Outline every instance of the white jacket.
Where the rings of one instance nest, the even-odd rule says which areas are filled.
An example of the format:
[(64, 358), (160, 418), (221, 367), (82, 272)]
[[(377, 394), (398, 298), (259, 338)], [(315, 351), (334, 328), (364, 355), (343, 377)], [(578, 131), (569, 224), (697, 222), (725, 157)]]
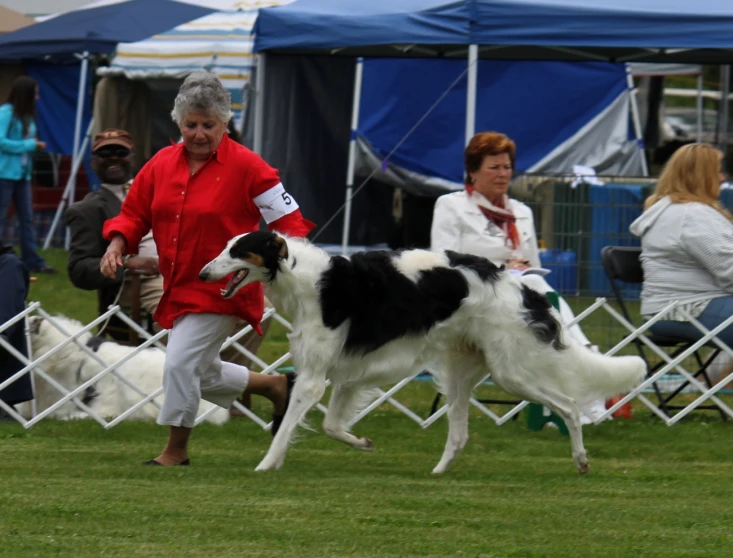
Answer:
[(672, 203), (665, 197), (657, 202), (630, 225), (630, 232), (641, 239), (641, 259), (644, 275), (641, 297), (641, 312), (645, 315), (657, 313), (668, 303), (676, 300), (684, 305), (708, 301), (715, 298), (733, 295), (733, 225), (716, 209), (701, 203)]
[[(516, 225), (520, 239), (520, 245), (516, 251), (507, 245), (505, 232), (488, 220), (465, 190), (440, 196), (435, 204), (431, 233), (431, 249), (438, 251), (449, 250), (484, 257), (499, 265), (515, 259), (527, 259), (533, 267), (541, 267), (536, 233), (531, 209), (525, 204), (510, 198), (508, 208), (516, 217)], [(474, 196), (481, 195), (475, 192)]]

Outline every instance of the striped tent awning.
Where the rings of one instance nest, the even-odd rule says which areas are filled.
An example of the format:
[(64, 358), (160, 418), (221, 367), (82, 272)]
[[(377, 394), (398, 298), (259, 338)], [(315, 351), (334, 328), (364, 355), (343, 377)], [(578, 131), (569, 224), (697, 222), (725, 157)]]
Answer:
[(136, 43), (123, 43), (119, 44), (111, 66), (98, 69), (99, 75), (123, 75), (130, 79), (183, 78), (193, 71), (203, 69), (215, 73), (232, 95), (233, 110), (239, 119), (242, 108), (244, 87), (248, 82), (254, 63), (252, 51), (253, 40), (252, 29), (260, 8), (287, 4), (293, 0), (185, 0), (189, 2), (221, 8), (221, 11), (179, 26), (167, 32)]

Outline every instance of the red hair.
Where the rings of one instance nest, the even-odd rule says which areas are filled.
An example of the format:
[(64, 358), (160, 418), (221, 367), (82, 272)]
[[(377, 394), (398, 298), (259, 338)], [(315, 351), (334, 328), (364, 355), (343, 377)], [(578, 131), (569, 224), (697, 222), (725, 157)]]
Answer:
[(478, 171), (486, 156), (499, 155), (505, 153), (509, 155), (513, 169), (515, 165), (516, 144), (504, 134), (496, 132), (482, 132), (473, 136), (465, 150), (464, 155), (464, 166), (467, 174)]

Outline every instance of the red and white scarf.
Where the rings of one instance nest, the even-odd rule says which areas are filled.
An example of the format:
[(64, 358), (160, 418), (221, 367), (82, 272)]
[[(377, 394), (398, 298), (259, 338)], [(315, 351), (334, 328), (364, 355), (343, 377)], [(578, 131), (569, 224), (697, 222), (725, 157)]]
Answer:
[(516, 218), (511, 210), (507, 209), (509, 198), (505, 194), (501, 199), (500, 205), (496, 205), (492, 203), (484, 196), (477, 192), (472, 185), (466, 183), (465, 188), (469, 196), (476, 204), (487, 219), (504, 231), (507, 245), (513, 250), (517, 250), (520, 244), (520, 239), (516, 224)]

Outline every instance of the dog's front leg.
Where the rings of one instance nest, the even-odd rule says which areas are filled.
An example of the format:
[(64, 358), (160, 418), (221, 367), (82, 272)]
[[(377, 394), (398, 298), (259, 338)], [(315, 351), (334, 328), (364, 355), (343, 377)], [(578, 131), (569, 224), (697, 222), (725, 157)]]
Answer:
[(295, 429), (311, 407), (315, 405), (324, 396), (326, 385), (325, 377), (319, 376), (315, 378), (308, 368), (298, 368), (298, 377), (295, 383), (288, 408), (280, 428), (273, 440), (267, 454), (255, 469), (257, 471), (262, 471), (278, 469), (283, 465), (286, 452)]

